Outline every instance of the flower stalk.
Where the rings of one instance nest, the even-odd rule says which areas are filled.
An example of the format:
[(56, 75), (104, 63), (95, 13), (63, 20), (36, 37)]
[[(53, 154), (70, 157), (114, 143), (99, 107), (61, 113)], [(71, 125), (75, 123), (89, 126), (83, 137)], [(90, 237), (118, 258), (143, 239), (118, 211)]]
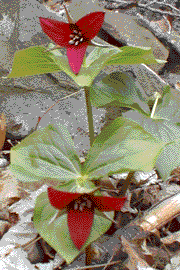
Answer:
[(93, 143), (95, 138), (94, 133), (93, 117), (92, 111), (92, 107), (90, 99), (89, 91), (89, 87), (85, 86), (87, 87), (84, 87), (85, 95), (86, 102), (87, 112), (88, 121), (89, 129), (90, 142), (90, 146), (92, 146)]
[(154, 96), (156, 99), (155, 98), (155, 103), (154, 103), (150, 118), (153, 118), (154, 116), (157, 105), (159, 98), (161, 98), (161, 95), (157, 92), (155, 92)]

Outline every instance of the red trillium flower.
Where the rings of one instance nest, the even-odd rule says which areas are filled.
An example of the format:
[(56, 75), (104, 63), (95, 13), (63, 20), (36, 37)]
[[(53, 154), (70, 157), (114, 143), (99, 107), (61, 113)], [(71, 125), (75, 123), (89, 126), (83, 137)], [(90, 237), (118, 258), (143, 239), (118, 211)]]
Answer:
[(80, 19), (75, 23), (72, 20), (68, 13), (66, 8), (64, 7), (67, 14), (68, 19), (69, 23), (66, 23), (52, 19), (46, 18), (39, 18), (42, 29), (49, 37), (51, 39), (58, 45), (67, 49), (67, 55), (70, 67), (75, 74), (78, 74), (84, 59), (85, 53), (88, 45), (92, 45), (91, 40), (96, 36), (100, 29), (103, 23), (105, 14), (104, 12), (94, 12), (87, 15)]
[(70, 235), (73, 243), (79, 251), (86, 241), (91, 231), (93, 223), (94, 213), (95, 208), (101, 212), (106, 212), (115, 210), (120, 211), (124, 204), (126, 197), (118, 198), (109, 197), (101, 196), (96, 196), (92, 194), (88, 194), (74, 193), (59, 191), (49, 187), (48, 190), (48, 194), (49, 200), (52, 206), (60, 210), (67, 208), (68, 217), (67, 218)]

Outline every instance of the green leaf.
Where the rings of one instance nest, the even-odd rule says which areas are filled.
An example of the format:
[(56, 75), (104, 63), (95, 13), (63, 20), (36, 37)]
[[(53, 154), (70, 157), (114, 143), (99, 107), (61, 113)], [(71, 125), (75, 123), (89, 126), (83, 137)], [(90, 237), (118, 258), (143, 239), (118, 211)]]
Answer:
[[(114, 57), (118, 55), (121, 51), (119, 48), (112, 46), (111, 46), (107, 48), (97, 47), (95, 47), (93, 51), (90, 53), (86, 59), (86, 66), (87, 68), (91, 66), (91, 67), (96, 66), (101, 67), (99, 66), (104, 67), (104, 64), (109, 60)], [(102, 71), (102, 68), (101, 69)]]
[(165, 145), (163, 149), (158, 157), (156, 162), (155, 165), (161, 176), (163, 180), (166, 180), (170, 175), (173, 169), (174, 169), (179, 166), (180, 166), (180, 128), (177, 124), (170, 121), (165, 120), (161, 119), (152, 119), (137, 112), (133, 111), (130, 111), (125, 113), (124, 112), (123, 116), (130, 120), (132, 120), (142, 126), (145, 130), (151, 134), (160, 141), (165, 143)]
[[(122, 64), (126, 64), (153, 63), (158, 63), (153, 57), (152, 53), (151, 48), (147, 48), (131, 47), (127, 46), (120, 49), (111, 45), (109, 48), (95, 47), (95, 49), (89, 54), (87, 58), (85, 58), (82, 66), (78, 75), (75, 75), (70, 69), (67, 57), (65, 56), (58, 50), (51, 51), (51, 57), (58, 66), (62, 70), (68, 74), (80, 87), (86, 86), (90, 86), (96, 77), (106, 65), (118, 64), (118, 65)], [(50, 49), (54, 47), (54, 45), (50, 43), (49, 47)]]
[(123, 65), (142, 64), (140, 63), (148, 64), (159, 63), (159, 61), (164, 63), (165, 61), (159, 60), (154, 57), (152, 49), (149, 47), (139, 47), (127, 46), (123, 46), (125, 47), (121, 47), (121, 52), (116, 56), (115, 56), (105, 64), (108, 65)]
[(125, 117), (125, 118), (133, 121), (140, 125), (143, 129), (149, 133), (154, 137), (165, 142), (166, 143), (168, 143), (180, 138), (180, 128), (174, 123), (173, 122), (161, 119), (157, 119), (151, 118), (140, 113), (139, 112), (130, 110), (130, 111), (123, 113), (123, 117)]
[[(76, 193), (80, 193), (84, 194), (85, 193), (90, 193), (96, 190), (97, 188), (97, 186), (91, 181), (83, 181), (80, 177), (77, 182), (73, 181), (70, 181), (63, 185), (57, 186), (56, 187), (57, 190), (67, 192)], [(102, 194), (98, 191), (97, 191), (93, 194), (100, 195)]]
[[(112, 223), (111, 221), (105, 218), (99, 211), (95, 210), (94, 220), (90, 235), (89, 235), (88, 239), (83, 247), (80, 251), (76, 248), (72, 241), (70, 237), (67, 221), (67, 214), (65, 213), (60, 216), (56, 219), (55, 218), (59, 211), (50, 205), (48, 197), (47, 192), (43, 192), (37, 197), (34, 212), (33, 222), (35, 227), (44, 240), (53, 248), (65, 259), (68, 264), (72, 262), (82, 251), (86, 247), (91, 243), (97, 239), (109, 229)], [(114, 212), (108, 212), (107, 214), (112, 220), (114, 216)]]
[(81, 166), (74, 144), (70, 135), (66, 128), (62, 125), (58, 124), (50, 125), (45, 128), (36, 131), (32, 134), (21, 141), (21, 143), (12, 148), (10, 154), (11, 158), (11, 162), (10, 169), (15, 176), (22, 182), (39, 182), (41, 181), (46, 182), (51, 181), (51, 185), (56, 185), (61, 182), (73, 180), (78, 179), (81, 175)]
[(180, 122), (180, 112), (179, 114), (180, 108), (180, 94), (178, 90), (168, 87), (165, 90), (163, 98), (158, 103), (154, 116), (154, 118), (159, 119), (164, 119), (169, 120), (175, 123)]
[[(78, 85), (82, 87), (85, 86), (90, 86), (95, 78), (100, 72), (103, 68), (108, 60), (112, 58), (113, 56), (118, 54), (120, 51), (120, 49), (114, 47), (106, 48), (102, 48), (96, 47), (88, 56), (88, 57), (84, 59), (84, 62), (77, 76), (71, 70), (69, 66), (68, 60), (66, 56), (62, 55), (62, 53), (58, 50), (51, 51), (51, 57), (59, 67), (62, 70), (74, 80)], [(50, 49), (54, 46), (50, 45)]]
[(153, 169), (155, 163), (157, 158), (165, 144), (163, 141), (157, 140), (149, 133), (144, 130), (141, 126), (130, 120), (120, 117), (115, 119), (111, 124), (101, 131), (101, 132), (97, 137), (89, 151), (87, 158), (84, 164), (83, 174), (88, 176), (88, 179), (97, 179), (107, 174), (110, 175), (116, 173), (131, 171), (149, 171)]
[(30, 76), (40, 74), (55, 72), (60, 71), (60, 69), (58, 65), (54, 62), (50, 56), (50, 52), (47, 52), (45, 47), (39, 46), (34, 46), (36, 47), (32, 47), (18, 51), (15, 54), (13, 63), (12, 70), (8, 76), (6, 77), (9, 78), (13, 78), (17, 77)]
[(175, 168), (180, 167), (180, 139), (167, 145), (163, 150), (157, 159), (156, 163), (156, 167), (161, 176), (163, 180), (167, 180), (167, 179)]
[(90, 96), (92, 105), (96, 107), (101, 107), (114, 103), (118, 105), (116, 106), (122, 107), (126, 107), (133, 108), (143, 113), (145, 113), (149, 114), (150, 112), (149, 107), (147, 103), (148, 102), (143, 99), (141, 92), (143, 90), (139, 84), (132, 77), (127, 75), (126, 73), (118, 72), (113, 72), (104, 78), (99, 82), (95, 84), (93, 84), (90, 88)]

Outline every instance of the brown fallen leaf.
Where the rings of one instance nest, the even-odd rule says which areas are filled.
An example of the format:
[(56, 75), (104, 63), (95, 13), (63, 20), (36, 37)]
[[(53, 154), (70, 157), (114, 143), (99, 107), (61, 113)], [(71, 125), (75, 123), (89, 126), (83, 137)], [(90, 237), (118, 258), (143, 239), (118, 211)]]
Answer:
[(121, 236), (122, 244), (125, 250), (125, 252), (127, 252), (129, 257), (128, 260), (127, 264), (126, 262), (126, 267), (130, 270), (144, 269), (145, 270), (153, 270), (153, 268), (149, 266), (147, 262), (146, 262), (144, 257), (142, 253), (140, 253), (137, 246), (133, 243), (129, 241), (123, 236)]
[(58, 1), (56, 0), (42, 0), (41, 3), (42, 4), (45, 6), (48, 11), (51, 10), (49, 11), (58, 12), (56, 13), (63, 11), (63, 3), (65, 4), (67, 3), (71, 3), (71, 0)]
[(180, 89), (180, 82), (178, 80), (175, 85), (175, 86), (179, 91)]
[(2, 209), (6, 207), (11, 205), (27, 195), (27, 192), (24, 191), (20, 184), (10, 173), (7, 168), (5, 171), (1, 172), (0, 173), (0, 209)]
[(0, 220), (0, 238), (6, 233), (11, 226), (11, 225), (8, 221), (2, 220)]
[(165, 16), (165, 14), (162, 19), (157, 21), (152, 21), (150, 22), (150, 26), (152, 27), (159, 33), (165, 34), (166, 33), (170, 34), (171, 32), (171, 23), (169, 19), (169, 16)]
[(6, 119), (4, 114), (3, 112), (0, 116), (0, 152), (2, 149), (5, 141), (6, 133)]
[(177, 241), (178, 242), (180, 242), (180, 231), (176, 231), (178, 232), (170, 233), (171, 232), (168, 233), (169, 235), (165, 237), (161, 238), (161, 242), (167, 245), (167, 244), (171, 244)]

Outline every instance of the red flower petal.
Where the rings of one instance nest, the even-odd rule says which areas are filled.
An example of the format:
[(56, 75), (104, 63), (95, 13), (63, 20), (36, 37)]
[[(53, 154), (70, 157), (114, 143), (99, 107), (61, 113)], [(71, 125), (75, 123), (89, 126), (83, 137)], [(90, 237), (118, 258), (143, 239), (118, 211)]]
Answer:
[(82, 196), (82, 194), (76, 193), (65, 192), (56, 190), (50, 187), (48, 187), (48, 194), (49, 200), (52, 206), (60, 210), (61, 210), (65, 207), (72, 201), (75, 199), (76, 199), (81, 196)]
[(67, 48), (67, 55), (70, 67), (71, 67), (72, 71), (76, 74), (78, 74), (80, 69), (83, 62), (84, 57), (86, 52), (87, 46), (88, 48), (88, 43), (84, 43), (86, 42), (83, 43), (78, 45), (77, 47), (73, 46)]
[(62, 22), (55, 20), (47, 18), (43, 18), (41, 17), (39, 18), (42, 29), (48, 36), (51, 39), (57, 44), (63, 47), (65, 47), (69, 46), (68, 41), (69, 43), (69, 35), (71, 34), (70, 25), (67, 23)]
[(127, 198), (126, 197), (118, 198), (110, 197), (98, 196), (95, 196), (91, 197), (91, 198), (93, 202), (94, 202), (96, 206), (95, 206), (98, 210), (103, 212), (108, 211), (114, 211), (112, 210), (120, 211), (124, 204)]
[(105, 13), (103, 12), (94, 12), (85, 16), (77, 21), (76, 24), (82, 32), (83, 35), (89, 40), (93, 39), (97, 34), (100, 30), (104, 21)]
[(72, 240), (77, 249), (80, 250), (81, 248), (85, 243), (90, 233), (93, 222), (94, 213), (94, 209), (93, 207), (91, 208), (84, 208), (83, 211), (77, 210), (75, 210), (71, 208), (69, 208), (68, 213), (68, 226), (71, 237)]

